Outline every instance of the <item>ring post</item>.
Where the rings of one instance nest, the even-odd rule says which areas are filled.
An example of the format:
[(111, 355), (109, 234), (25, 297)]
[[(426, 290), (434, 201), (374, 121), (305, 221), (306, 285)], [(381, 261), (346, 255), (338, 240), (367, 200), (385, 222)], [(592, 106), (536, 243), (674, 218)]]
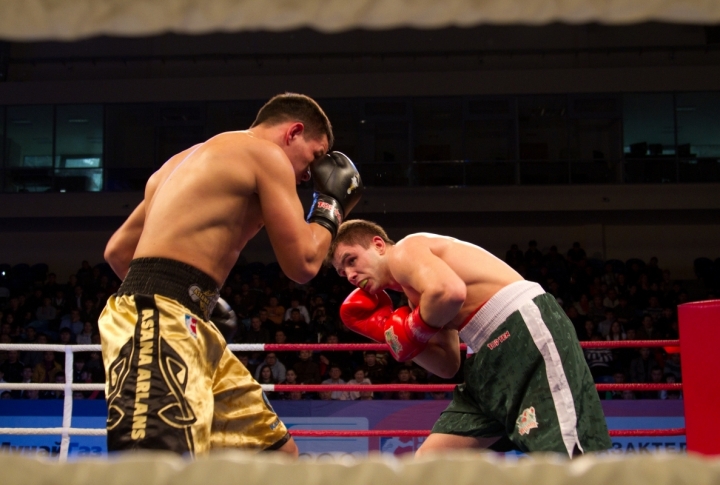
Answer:
[(717, 348), (720, 341), (720, 300), (709, 300), (679, 305), (678, 309), (685, 419), (687, 447), (688, 451), (707, 455), (720, 455), (720, 420), (716, 417), (718, 403), (720, 403), (720, 353)]

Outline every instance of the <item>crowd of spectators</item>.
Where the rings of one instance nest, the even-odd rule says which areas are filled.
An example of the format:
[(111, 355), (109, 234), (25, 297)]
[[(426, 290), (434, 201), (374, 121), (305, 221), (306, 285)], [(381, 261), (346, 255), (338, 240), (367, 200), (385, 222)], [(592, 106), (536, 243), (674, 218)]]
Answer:
[[(544, 252), (531, 240), (525, 252), (514, 243), (505, 255), (505, 261), (527, 279), (537, 282), (557, 299), (567, 314), (581, 341), (678, 339), (677, 305), (688, 301), (715, 297), (712, 285), (704, 285), (702, 294), (689, 294), (682, 282), (673, 280), (668, 270), (661, 269), (658, 258), (604, 261), (588, 258), (580, 244), (576, 242), (564, 255), (554, 246)], [(323, 268), (315, 278), (305, 285), (296, 284), (284, 275), (277, 264), (248, 263), (240, 261), (221, 290), (221, 295), (233, 308), (240, 321), (231, 343), (337, 343), (368, 342), (365, 338), (346, 329), (338, 319), (339, 306), (353, 288), (330, 268)], [(99, 344), (98, 317), (108, 297), (116, 291), (120, 283), (106, 264), (91, 265), (84, 260), (79, 270), (61, 283), (53, 272), (38, 273), (23, 285), (6, 288), (0, 278), (0, 288), (6, 290), (0, 299), (0, 343), (21, 343)], [(259, 382), (270, 384), (410, 384), (463, 382), (462, 370), (452, 379), (441, 379), (411, 362), (397, 363), (385, 352), (300, 351), (296, 352), (236, 352), (237, 356)], [(642, 347), (638, 349), (586, 349), (584, 354), (596, 383), (641, 383), (682, 382), (680, 354), (666, 352), (661, 348)], [(63, 355), (53, 352), (19, 351), (0, 351), (0, 382), (64, 383)], [(447, 399), (450, 393), (374, 392), (273, 392), (270, 399), (300, 400)], [(100, 352), (75, 353), (74, 382), (103, 383), (105, 378)], [(601, 399), (682, 399), (679, 391), (641, 392), (601, 392)], [(53, 399), (62, 397), (62, 391), (4, 391), (1, 398)], [(103, 399), (102, 391), (78, 392), (72, 396), (77, 399)], [(403, 295), (392, 292), (391, 296), (397, 305), (405, 303)]]

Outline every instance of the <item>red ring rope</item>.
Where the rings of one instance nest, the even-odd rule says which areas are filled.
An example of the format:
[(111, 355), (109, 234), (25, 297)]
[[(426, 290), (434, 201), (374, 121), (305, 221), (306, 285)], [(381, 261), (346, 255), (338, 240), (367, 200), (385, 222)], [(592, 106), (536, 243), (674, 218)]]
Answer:
[[(401, 437), (426, 437), (430, 434), (430, 430), (299, 430), (291, 429), (290, 434), (294, 437)], [(610, 430), (609, 435), (615, 437), (658, 436), (680, 436), (685, 434), (685, 428), (670, 428), (668, 429), (628, 430)]]
[[(388, 344), (370, 343), (346, 343), (344, 344), (264, 344), (262, 347), (264, 351), (270, 351), (274, 352), (285, 351), (299, 351), (303, 350), (320, 351), (388, 351)], [(680, 340), (625, 340), (623, 341), (584, 341), (579, 343), (582, 348), (618, 348), (651, 347), (671, 347), (680, 345)], [(229, 348), (242, 348), (243, 344), (234, 344)], [(466, 344), (460, 344), (461, 349), (466, 349)]]
[[(337, 384), (277, 384), (272, 387), (272, 391), (279, 392), (323, 392), (338, 391), (359, 392), (366, 391), (389, 392), (409, 391), (410, 392), (452, 392), (457, 384), (369, 384), (365, 385)], [(596, 388), (600, 391), (626, 390), (649, 391), (672, 390), (682, 390), (682, 383), (651, 384), (637, 383), (630, 384), (596, 384)]]

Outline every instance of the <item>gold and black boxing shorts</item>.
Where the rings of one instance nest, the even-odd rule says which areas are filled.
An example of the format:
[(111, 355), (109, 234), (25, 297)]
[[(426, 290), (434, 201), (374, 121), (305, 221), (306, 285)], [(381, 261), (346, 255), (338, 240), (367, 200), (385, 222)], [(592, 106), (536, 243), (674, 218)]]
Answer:
[(290, 439), (287, 430), (270, 405), (260, 386), (243, 365), (227, 348), (224, 338), (208, 318), (219, 296), (217, 285), (209, 276), (187, 264), (163, 258), (141, 258), (132, 260), (128, 274), (117, 293), (110, 297), (99, 319), (103, 359), (107, 377), (106, 392), (108, 406), (107, 437), (108, 451), (158, 449), (193, 455), (207, 453), (210, 449), (231, 447), (247, 450), (269, 450), (279, 448)]

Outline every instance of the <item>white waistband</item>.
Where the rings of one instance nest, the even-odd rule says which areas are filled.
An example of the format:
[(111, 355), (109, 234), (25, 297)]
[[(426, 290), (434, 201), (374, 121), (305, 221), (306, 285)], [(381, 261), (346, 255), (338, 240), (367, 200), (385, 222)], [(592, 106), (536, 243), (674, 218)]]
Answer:
[(474, 352), (478, 351), (491, 335), (509, 316), (523, 305), (545, 292), (539, 284), (525, 280), (521, 280), (510, 284), (499, 291), (484, 304), (459, 333), (460, 337)]

